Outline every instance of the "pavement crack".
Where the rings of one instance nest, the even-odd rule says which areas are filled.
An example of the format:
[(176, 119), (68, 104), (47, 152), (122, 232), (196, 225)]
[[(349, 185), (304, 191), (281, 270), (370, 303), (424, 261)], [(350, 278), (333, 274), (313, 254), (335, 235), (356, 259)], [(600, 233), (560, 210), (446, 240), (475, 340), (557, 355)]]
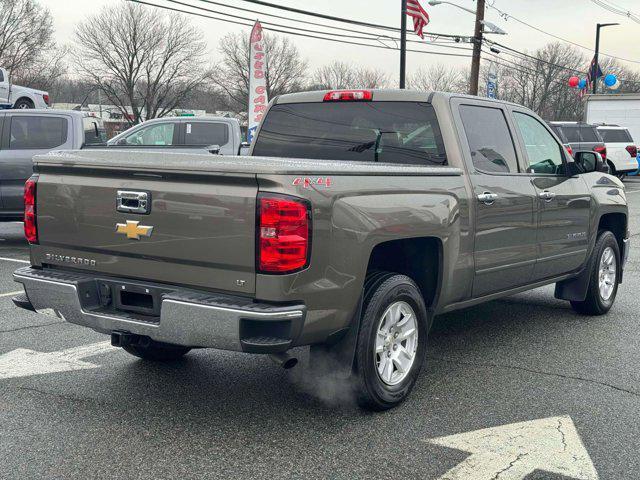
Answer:
[(589, 383), (610, 388), (617, 391), (640, 397), (640, 392), (620, 387), (613, 384), (589, 378), (563, 374), (554, 372), (550, 372), (523, 367), (510, 365), (489, 363), (474, 363), (461, 361), (438, 357), (429, 356), (428, 359), (462, 365), (492, 368), (502, 368), (514, 370), (523, 371), (530, 373), (561, 378)]
[(97, 404), (103, 405), (105, 404), (110, 405), (106, 402), (101, 402), (97, 400), (93, 399), (82, 398), (70, 395), (68, 395), (42, 390), (33, 387), (19, 386), (18, 385), (17, 390), (19, 390), (34, 393), (45, 396), (67, 401)]
[(567, 445), (565, 435), (563, 431), (562, 430), (562, 420), (560, 419), (558, 419), (558, 424), (557, 429), (561, 436), (561, 440), (563, 445), (563, 451), (566, 451), (567, 449)]
[(516, 458), (512, 461), (511, 461), (509, 465), (503, 469), (497, 472), (496, 475), (490, 480), (498, 480), (502, 474), (506, 472), (512, 468), (516, 463), (524, 457), (528, 455), (528, 453), (524, 452), (526, 453), (522, 453), (518, 454)]
[(65, 321), (61, 320), (59, 321), (42, 324), (20, 327), (14, 329), (0, 330), (0, 333), (7, 333), (20, 331), (40, 328), (53, 325), (66, 323)]

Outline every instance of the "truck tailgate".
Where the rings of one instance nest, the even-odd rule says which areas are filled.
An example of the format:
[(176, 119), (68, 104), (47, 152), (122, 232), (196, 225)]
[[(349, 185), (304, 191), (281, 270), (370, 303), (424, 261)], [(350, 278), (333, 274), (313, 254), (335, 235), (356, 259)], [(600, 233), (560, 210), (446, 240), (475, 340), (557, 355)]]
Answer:
[[(72, 168), (40, 168), (37, 186), (37, 219), (39, 242), (31, 251), (34, 264), (45, 264), (92, 271), (115, 276), (250, 294), (255, 291), (255, 228), (257, 181), (253, 173), (214, 173), (200, 174), (156, 172), (128, 172), (116, 169), (104, 170)], [(116, 205), (119, 191), (145, 193), (148, 199), (148, 213), (126, 213)]]

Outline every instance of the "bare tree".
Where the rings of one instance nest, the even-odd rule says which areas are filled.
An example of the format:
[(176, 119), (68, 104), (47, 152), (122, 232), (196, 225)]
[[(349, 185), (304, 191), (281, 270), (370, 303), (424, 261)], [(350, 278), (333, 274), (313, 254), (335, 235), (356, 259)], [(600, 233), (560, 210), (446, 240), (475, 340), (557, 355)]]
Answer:
[(1, 0), (0, 5), (0, 65), (9, 70), (12, 82), (26, 84), (33, 87), (47, 89), (53, 85), (65, 71), (63, 60), (66, 49), (57, 49), (53, 37), (53, 21), (47, 9), (43, 7), (35, 0)]
[[(247, 110), (248, 101), (250, 52), (249, 34), (245, 35), (238, 33), (229, 33), (220, 42), (219, 49), (222, 55), (222, 62), (216, 66), (213, 76), (213, 81), (217, 88), (225, 92), (231, 100), (234, 108), (239, 111)], [(306, 82), (307, 61), (303, 59), (296, 46), (288, 38), (272, 35), (264, 34), (264, 45), (267, 61), (265, 73), (268, 94), (270, 98), (277, 95), (298, 91), (303, 89)]]
[(408, 84), (410, 88), (423, 91), (440, 91), (447, 92), (464, 93), (468, 92), (469, 74), (463, 70), (447, 66), (443, 64), (435, 64), (429, 67), (422, 67), (416, 71), (414, 75), (409, 78)]
[(316, 70), (312, 79), (312, 86), (316, 89), (346, 89), (354, 87), (356, 83), (357, 71), (353, 66), (347, 63), (336, 60)]
[(180, 105), (187, 96), (204, 82), (208, 74), (203, 68), (206, 45), (202, 40), (202, 33), (192, 26), (184, 16), (159, 14), (158, 10), (125, 2), (115, 7), (105, 7), (100, 12), (81, 23), (76, 30), (76, 47), (73, 51), (73, 58), (79, 74), (87, 79), (133, 123), (152, 118), (164, 116)]
[(374, 89), (379, 88), (388, 88), (390, 84), (389, 75), (381, 70), (366, 68), (358, 68), (355, 73), (355, 81), (353, 87), (358, 88)]

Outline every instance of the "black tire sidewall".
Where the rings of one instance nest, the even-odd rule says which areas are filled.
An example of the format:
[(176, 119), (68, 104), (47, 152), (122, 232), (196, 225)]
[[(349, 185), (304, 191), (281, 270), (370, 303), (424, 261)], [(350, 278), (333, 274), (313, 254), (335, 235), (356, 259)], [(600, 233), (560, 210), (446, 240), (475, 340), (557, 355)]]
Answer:
[[(421, 370), (426, 354), (427, 337), (430, 324), (428, 314), (420, 291), (411, 279), (403, 275), (391, 275), (382, 282), (375, 286), (364, 306), (364, 310), (358, 343), (357, 356), (357, 371), (361, 386), (366, 393), (368, 406), (381, 410), (393, 407), (405, 399), (413, 387)], [(391, 304), (398, 301), (404, 301), (410, 305), (417, 317), (418, 333), (418, 343), (415, 359), (408, 376), (399, 384), (391, 386), (384, 383), (379, 377), (375, 363), (374, 347), (378, 323), (382, 315)]]
[[(605, 313), (611, 308), (616, 298), (619, 281), (621, 273), (620, 254), (619, 246), (615, 237), (612, 232), (606, 231), (601, 233), (597, 243), (597, 249), (591, 281), (592, 294), (595, 296), (595, 300), (600, 310)], [(608, 302), (601, 297), (599, 287), (599, 271), (600, 261), (604, 250), (610, 246), (614, 253), (616, 265), (616, 274), (614, 290)]]

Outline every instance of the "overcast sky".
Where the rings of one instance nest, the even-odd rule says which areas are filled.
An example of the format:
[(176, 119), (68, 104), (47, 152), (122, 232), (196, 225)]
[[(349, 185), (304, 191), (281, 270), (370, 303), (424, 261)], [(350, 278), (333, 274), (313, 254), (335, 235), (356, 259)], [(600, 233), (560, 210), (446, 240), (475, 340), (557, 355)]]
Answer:
[[(619, 22), (620, 26), (607, 28), (602, 34), (601, 51), (637, 61), (626, 65), (640, 71), (640, 25), (627, 18), (610, 13), (590, 0), (486, 0), (501, 10), (538, 28), (593, 49), (596, 23)], [(370, 67), (376, 66), (396, 76), (399, 53), (371, 48), (345, 45), (319, 40), (290, 36), (313, 68), (335, 59), (339, 59)], [(326, 0), (322, 1), (302, 0), (270, 0), (274, 3), (372, 23), (399, 26), (400, 20), (400, 0)], [(57, 41), (63, 44), (72, 42), (75, 26), (88, 16), (124, 0), (40, 0), (50, 11), (55, 23)], [(490, 8), (486, 18), (508, 32), (507, 36), (491, 36), (498, 41), (516, 49), (532, 51), (555, 39), (525, 26), (513, 19), (504, 20), (496, 11)], [(432, 18), (427, 31), (466, 35), (472, 35), (474, 18), (471, 14), (446, 4), (430, 7), (427, 0), (420, 0)], [(248, 34), (251, 28), (192, 16), (192, 20), (201, 30), (208, 43), (212, 62), (216, 60), (218, 42), (227, 32), (240, 31)], [(470, 59), (418, 54), (408, 54), (408, 68), (410, 72), (422, 65), (437, 63), (465, 66), (469, 65)], [(283, 22), (257, 13), (251, 14), (204, 3), (198, 0), (180, 0), (185, 3), (189, 3), (250, 18), (276, 22)], [(609, 0), (615, 4), (640, 14), (640, 0)], [(254, 5), (242, 0), (216, 0), (221, 3), (251, 9)], [(459, 5), (475, 10), (475, 0), (451, 0)], [(295, 15), (255, 5), (255, 10), (289, 16)], [(440, 51), (461, 52), (432, 46), (425, 42), (424, 49)], [(180, 7), (165, 0), (145, 0), (151, 3)], [(329, 23), (325, 20), (296, 16), (307, 20)], [(416, 35), (410, 34), (410, 38), (417, 39)]]

